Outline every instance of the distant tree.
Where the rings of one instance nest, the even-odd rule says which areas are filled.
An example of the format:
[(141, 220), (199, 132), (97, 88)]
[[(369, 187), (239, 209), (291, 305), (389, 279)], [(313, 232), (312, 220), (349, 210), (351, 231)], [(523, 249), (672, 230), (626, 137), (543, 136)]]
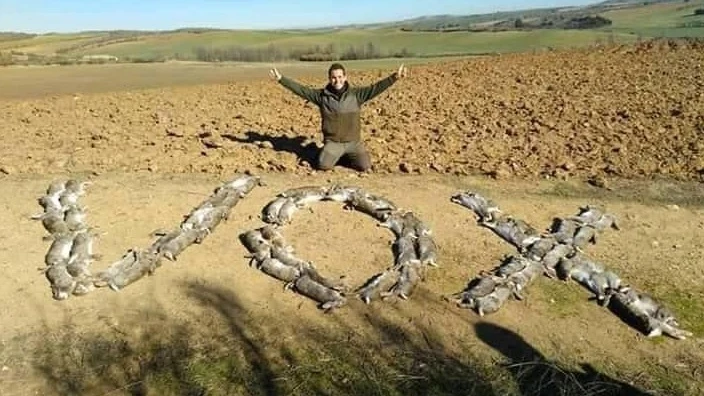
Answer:
[(588, 16), (573, 18), (566, 23), (565, 28), (570, 29), (591, 29), (611, 25), (612, 21), (608, 19), (598, 15), (596, 16)]
[(525, 23), (524, 22), (521, 18), (517, 18), (514, 22), (514, 27), (518, 29), (524, 28), (525, 27)]
[(350, 45), (347, 49), (348, 50), (344, 51), (340, 58), (342, 60), (355, 60), (359, 59), (359, 56), (358, 51), (356, 51), (354, 47)]
[(4, 66), (13, 64), (13, 61), (12, 56), (10, 53), (0, 52), (0, 66)]
[(363, 58), (368, 59), (379, 57), (378, 51), (377, 50), (375, 46), (372, 42), (367, 42), (365, 49), (363, 53)]
[(410, 52), (407, 48), (404, 47), (399, 51), (391, 54), (391, 56), (397, 58), (401, 58), (412, 57), (414, 54)]

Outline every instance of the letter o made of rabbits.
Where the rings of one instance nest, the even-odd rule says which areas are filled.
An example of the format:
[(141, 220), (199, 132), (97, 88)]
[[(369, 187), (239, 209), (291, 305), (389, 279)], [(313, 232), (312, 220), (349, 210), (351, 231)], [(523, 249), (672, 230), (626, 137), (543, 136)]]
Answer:
[[(386, 300), (392, 298), (408, 299), (419, 282), (423, 280), (429, 267), (435, 267), (437, 260), (437, 248), (430, 229), (413, 212), (399, 209), (393, 202), (381, 196), (373, 194), (354, 186), (333, 185), (329, 186), (307, 186), (290, 189), (279, 194), (262, 208), (262, 219), (267, 225), (242, 233), (239, 238), (249, 252), (250, 265), (275, 278), (286, 283), (287, 287), (318, 302), (320, 308), (327, 312), (346, 304), (348, 297), (355, 296), (368, 304), (375, 299)], [(378, 225), (392, 231), (396, 238), (393, 244), (394, 263), (381, 272), (374, 275), (359, 287), (351, 288), (342, 281), (329, 279), (320, 274), (312, 262), (296, 256), (293, 247), (286, 243), (281, 229), (291, 222), (294, 214), (299, 210), (319, 201), (330, 201), (343, 203), (345, 209), (352, 209), (366, 214), (378, 221)]]

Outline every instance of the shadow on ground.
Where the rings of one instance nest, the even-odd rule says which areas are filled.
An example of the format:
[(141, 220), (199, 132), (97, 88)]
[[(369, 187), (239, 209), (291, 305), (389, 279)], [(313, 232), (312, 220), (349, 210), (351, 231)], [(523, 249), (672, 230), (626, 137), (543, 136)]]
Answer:
[(630, 385), (601, 373), (589, 364), (580, 364), (581, 371), (575, 371), (564, 367), (558, 362), (548, 360), (537, 350), (520, 336), (512, 331), (490, 323), (479, 323), (474, 327), (479, 339), (499, 352), (505, 357), (507, 361), (504, 366), (512, 375), (521, 395), (621, 395), (644, 396), (649, 394)]
[(294, 154), (298, 157), (299, 164), (306, 164), (313, 169), (316, 166), (319, 149), (315, 142), (311, 142), (309, 137), (302, 136), (290, 137), (283, 135), (268, 134), (257, 131), (250, 130), (245, 132), (246, 137), (242, 138), (236, 137), (230, 139), (242, 143), (258, 144), (262, 148), (261, 143), (266, 142), (270, 143), (272, 150), (279, 152), (288, 152)]
[[(45, 394), (212, 395), (562, 395), (645, 395), (640, 391), (585, 366), (585, 373), (571, 372), (556, 362), (550, 362), (518, 335), (501, 327), (485, 323), (476, 323), (476, 333), (481, 341), (504, 355), (507, 364), (496, 364), (481, 358), (470, 348), (483, 347), (482, 343), (471, 345), (453, 340), (454, 346), (450, 350), (445, 336), (436, 329), (412, 322), (404, 314), (404, 304), (443, 304), (421, 297), (417, 301), (366, 307), (350, 303), (347, 317), (333, 313), (317, 324), (298, 321), (288, 326), (281, 326), (281, 317), (274, 327), (265, 310), (248, 311), (232, 290), (191, 283), (185, 285), (188, 294), (207, 314), (186, 321), (174, 319), (157, 312), (140, 312), (133, 323), (109, 332), (81, 334), (69, 324), (59, 331), (48, 331), (41, 336), (42, 348), (37, 348), (33, 360), (34, 367), (46, 380), (48, 388)], [(353, 314), (355, 325), (348, 323)]]
[[(266, 142), (270, 143), (270, 148), (275, 151), (280, 152), (286, 152), (294, 154), (297, 156), (299, 164), (306, 164), (309, 168), (317, 169), (318, 158), (321, 148), (314, 142), (310, 141), (309, 137), (302, 136), (290, 137), (283, 135), (276, 135), (250, 130), (245, 132), (246, 138), (232, 137), (228, 137), (230, 140), (243, 143), (255, 144), (260, 147), (266, 147), (261, 143)], [(350, 170), (357, 171), (354, 165), (347, 155), (343, 155), (336, 165)]]

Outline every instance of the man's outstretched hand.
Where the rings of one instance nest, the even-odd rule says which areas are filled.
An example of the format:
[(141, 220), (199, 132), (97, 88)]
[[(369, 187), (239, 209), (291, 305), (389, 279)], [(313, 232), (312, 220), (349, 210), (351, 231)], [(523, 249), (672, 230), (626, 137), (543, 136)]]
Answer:
[(276, 81), (280, 81), (280, 80), (282, 77), (281, 73), (275, 68), (273, 68), (270, 70), (270, 74)]
[(407, 68), (403, 65), (405, 64), (401, 64), (399, 67), (398, 72), (397, 70), (396, 74), (398, 78), (402, 78), (406, 77), (407, 73)]

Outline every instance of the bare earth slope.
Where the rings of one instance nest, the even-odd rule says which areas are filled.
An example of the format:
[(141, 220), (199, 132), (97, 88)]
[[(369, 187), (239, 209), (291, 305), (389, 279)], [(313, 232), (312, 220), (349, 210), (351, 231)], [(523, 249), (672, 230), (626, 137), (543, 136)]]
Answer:
[[(527, 177), (612, 175), (625, 177), (662, 176), (701, 181), (704, 176), (704, 43), (649, 42), (633, 47), (607, 47), (603, 49), (503, 56), (412, 68), (410, 77), (365, 106), (364, 135), (379, 172), (434, 172), (454, 174), (486, 173)], [(148, 169), (172, 172), (229, 172), (243, 169), (305, 173), (310, 170), (311, 143), (320, 141), (317, 110), (269, 80), (218, 85), (124, 92), (111, 94), (63, 96), (37, 100), (0, 102), (5, 143), (0, 150), (0, 164), (11, 171), (33, 173)], [(363, 85), (383, 76), (382, 72), (352, 74), (352, 82)], [(322, 87), (323, 79), (304, 78), (302, 82)]]
[[(0, 395), (207, 394), (364, 394), (395, 395), (532, 394), (530, 385), (560, 375), (621, 382), (662, 395), (700, 395), (704, 390), (704, 229), (702, 47), (664, 44), (586, 51), (518, 55), (412, 68), (410, 76), (365, 108), (365, 133), (379, 172), (362, 176), (340, 167), (329, 173), (313, 172), (304, 159), (315, 153), (307, 144), (318, 140), (316, 111), (272, 82), (256, 81), (194, 87), (0, 101), (4, 143), (0, 149), (0, 330)], [(439, 265), (408, 300), (365, 305), (357, 299), (325, 316), (311, 300), (283, 289), (283, 284), (248, 266), (237, 234), (263, 224), (257, 215), (266, 203), (286, 188), (338, 182), (358, 185), (417, 213), (433, 229), (440, 255)], [(494, 199), (504, 211), (544, 230), (555, 216), (573, 215), (581, 204), (602, 204), (621, 220), (621, 231), (608, 230), (585, 253), (671, 308), (694, 337), (686, 340), (648, 339), (590, 300), (583, 287), (542, 277), (529, 287), (524, 301), (510, 301), (497, 313), (482, 318), (443, 300), (444, 295), (460, 291), (480, 271), (490, 269), (514, 249), (477, 223), (470, 211), (448, 201), (451, 195), (462, 190), (478, 191)], [(150, 231), (174, 227), (217, 186), (244, 168), (263, 176), (268, 186), (256, 188), (234, 208), (231, 218), (203, 242), (120, 292), (101, 288), (85, 296), (54, 302), (41, 268), (48, 246), (41, 224), (28, 218), (41, 210), (36, 200), (52, 180), (68, 176), (93, 180), (84, 198), (89, 224), (98, 228), (96, 272), (120, 257), (128, 248), (148, 246)], [(315, 261), (325, 275), (342, 276), (354, 287), (392, 263), (392, 234), (361, 213), (343, 210), (338, 204), (321, 203), (298, 213), (283, 232), (302, 257)], [(574, 181), (544, 180), (544, 176), (609, 177), (609, 190)], [(366, 84), (382, 76), (378, 73), (354, 73), (353, 80)], [(539, 356), (553, 363), (548, 370), (528, 370)], [(465, 172), (517, 177), (498, 180)], [(303, 78), (309, 84), (322, 84), (321, 79)], [(546, 384), (542, 394), (557, 394)]]
[[(142, 279), (118, 293), (105, 288), (63, 301), (52, 301), (47, 281), (39, 271), (49, 243), (40, 239), (47, 233), (27, 216), (40, 209), (33, 199), (53, 179), (49, 177), (7, 177), (0, 186), (3, 246), (0, 250), (2, 341), (0, 352), (0, 393), (13, 395), (34, 394), (104, 394), (166, 372), (172, 359), (190, 359), (218, 372), (206, 363), (219, 357), (246, 353), (237, 367), (272, 366), (270, 376), (284, 382), (277, 385), (282, 394), (312, 394), (311, 386), (328, 377), (333, 383), (317, 391), (334, 389), (343, 394), (357, 393), (360, 384), (343, 384), (344, 376), (358, 371), (343, 368), (369, 359), (397, 372), (383, 381), (399, 381), (401, 376), (428, 375), (440, 369), (432, 384), (450, 381), (472, 382), (468, 372), (460, 375), (458, 363), (479, 364), (501, 350), (499, 334), (482, 335), (480, 329), (488, 324), (514, 333), (546, 357), (566, 365), (589, 364), (624, 381), (635, 380), (639, 388), (674, 391), (679, 389), (693, 395), (704, 390), (701, 376), (704, 290), (704, 190), (673, 183), (617, 185), (613, 192), (567, 184), (494, 181), (478, 178), (446, 176), (373, 176), (361, 178), (341, 173), (293, 178), (284, 174), (262, 174), (269, 186), (257, 188), (235, 207), (230, 220), (220, 226), (202, 245), (192, 245), (173, 263), (166, 262), (153, 276)], [(390, 198), (399, 205), (412, 210), (431, 226), (439, 246), (440, 263), (408, 301), (374, 302), (368, 306), (352, 296), (348, 305), (327, 316), (311, 300), (283, 289), (283, 284), (248, 266), (237, 234), (264, 224), (256, 217), (263, 206), (279, 192), (300, 185), (326, 185), (332, 182), (350, 183)], [(477, 225), (470, 211), (449, 202), (449, 195), (468, 188), (494, 198), (504, 210), (540, 228), (547, 227), (553, 217), (570, 214), (585, 203), (603, 204), (621, 219), (621, 231), (606, 231), (596, 245), (587, 247), (586, 253), (620, 275), (623, 279), (669, 305), (694, 337), (683, 341), (667, 339), (649, 340), (588, 299), (589, 293), (577, 285), (544, 278), (530, 286), (525, 301), (509, 301), (498, 313), (482, 318), (442, 300), (442, 296), (460, 291), (472, 277), (497, 265), (503, 255), (516, 251), (489, 231)], [(150, 231), (175, 227), (189, 210), (201, 202), (222, 179), (209, 175), (105, 174), (97, 176), (82, 202), (88, 207), (88, 223), (102, 233), (95, 250), (105, 258), (93, 264), (93, 272), (104, 269), (131, 247), (143, 247), (151, 243)], [(312, 212), (300, 211), (282, 231), (301, 257), (315, 261), (323, 273), (333, 277), (344, 275), (349, 285), (357, 286), (393, 262), (391, 247), (392, 234), (361, 213), (343, 210), (338, 203), (315, 204)], [(165, 350), (154, 356), (138, 348), (155, 342)], [(313, 382), (297, 391), (294, 385), (307, 377)], [(442, 369), (432, 356), (437, 356), (449, 367)], [(451, 388), (438, 394), (464, 394)], [(134, 364), (155, 364), (135, 371)], [(313, 372), (287, 373), (309, 367)], [(247, 352), (252, 347), (260, 351), (254, 357)], [(198, 375), (187, 370), (178, 375)], [(378, 389), (376, 394), (396, 394)], [(424, 394), (421, 387), (411, 394)]]

